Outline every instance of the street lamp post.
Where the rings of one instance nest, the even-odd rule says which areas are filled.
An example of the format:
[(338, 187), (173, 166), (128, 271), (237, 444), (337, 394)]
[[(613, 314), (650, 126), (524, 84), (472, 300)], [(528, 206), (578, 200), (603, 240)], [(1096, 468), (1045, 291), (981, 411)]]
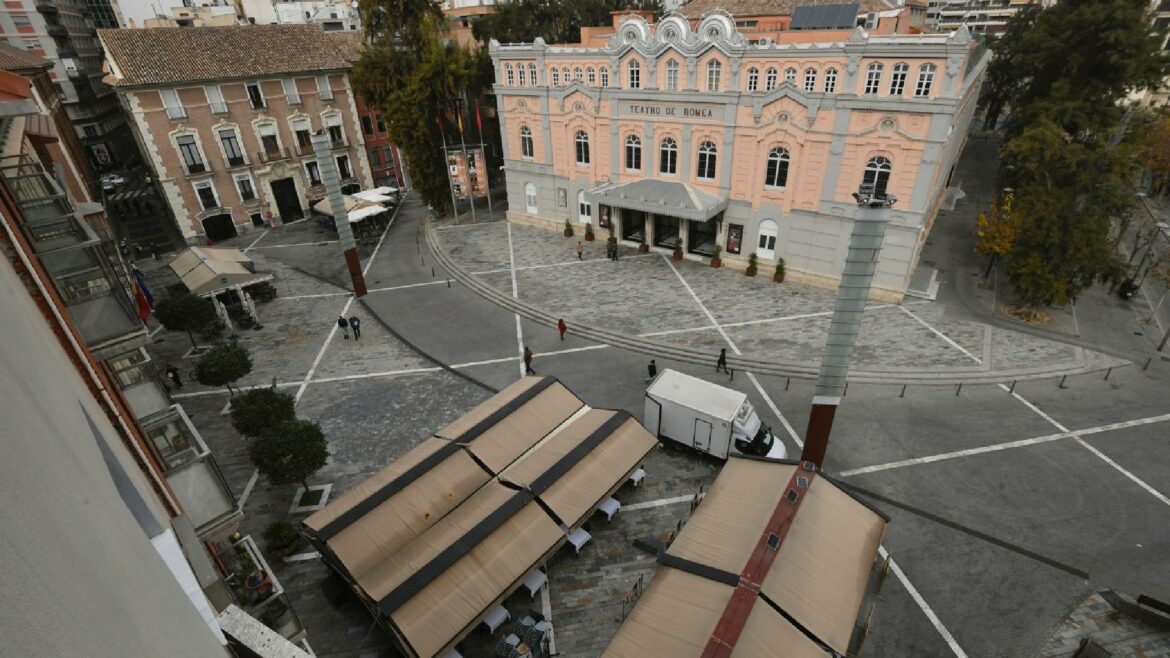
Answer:
[(863, 184), (854, 196), (857, 202), (857, 208), (841, 280), (814, 391), (814, 396), (801, 461), (810, 461), (822, 468), (836, 410), (844, 394), (849, 366), (856, 343), (889, 219), (890, 209), (897, 199), (892, 195), (877, 192), (874, 184)]

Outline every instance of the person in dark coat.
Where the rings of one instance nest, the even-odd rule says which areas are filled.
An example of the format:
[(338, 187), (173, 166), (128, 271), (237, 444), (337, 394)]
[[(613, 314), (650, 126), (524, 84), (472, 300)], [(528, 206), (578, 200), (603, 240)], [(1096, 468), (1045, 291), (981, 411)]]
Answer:
[(523, 354), (523, 359), (525, 364), (525, 368), (526, 374), (530, 374), (535, 375), (535, 371), (532, 369), (531, 364), (533, 358), (533, 354), (529, 347), (525, 346)]
[(651, 359), (647, 367), (648, 376), (646, 380), (648, 382), (652, 381), (657, 375), (657, 370), (656, 361), (653, 359)]
[(356, 315), (349, 318), (349, 325), (353, 332), (355, 340), (360, 339), (360, 319)]
[(343, 333), (345, 339), (349, 339), (348, 327), (349, 329), (349, 324), (344, 316), (339, 315), (337, 319), (337, 324), (340, 329)]
[(563, 319), (558, 319), (557, 326), (560, 336), (560, 338), (563, 342), (565, 334), (567, 330), (567, 326)]
[(717, 362), (716, 372), (718, 372), (722, 369), (723, 372), (730, 374), (728, 369), (726, 357), (726, 349), (721, 349)]
[(175, 366), (168, 364), (165, 369), (167, 375), (178, 389), (182, 389), (183, 387), (179, 370)]

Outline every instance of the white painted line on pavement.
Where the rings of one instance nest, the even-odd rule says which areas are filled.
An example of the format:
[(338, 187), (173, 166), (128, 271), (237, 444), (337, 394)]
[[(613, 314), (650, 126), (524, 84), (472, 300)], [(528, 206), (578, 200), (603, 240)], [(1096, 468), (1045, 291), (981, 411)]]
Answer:
[(271, 231), (267, 230), (263, 230), (259, 236), (247, 247), (242, 250), (242, 253), (246, 253), (250, 250), (267, 235)]
[(333, 244), (338, 244), (340, 240), (325, 240), (319, 241), (285, 244), (269, 245), (254, 248), (258, 249), (273, 249), (293, 247), (322, 245)]
[(887, 549), (883, 545), (879, 547), (879, 552), (882, 557), (888, 559), (891, 570), (926, 616), (936, 630), (942, 637), (957, 658), (967, 658), (967, 654), (963, 650), (946, 627), (912, 584), (894, 559), (890, 557)]
[(344, 292), (313, 294), (289, 296), (282, 297), (278, 296), (269, 301), (285, 301), (316, 298), (322, 298), (340, 296), (352, 296), (352, 292), (345, 291)]
[(253, 490), (259, 478), (259, 469), (253, 471), (253, 473), (240, 497), (238, 504), (239, 509), (243, 510), (246, 502)]
[(160, 326), (156, 328), (148, 333), (148, 339), (153, 339), (155, 335), (164, 329), (164, 328), (161, 324)]
[(610, 346), (603, 344), (598, 344), (581, 347), (570, 348), (541, 353), (535, 356), (555, 356), (607, 348)]
[[(216, 389), (183, 393), (172, 393), (171, 397), (177, 399), (182, 399), (227, 394), (226, 389)], [(239, 391), (245, 391), (265, 388), (269, 388), (272, 384), (260, 384), (262, 385), (244, 386), (240, 386), (234, 387)], [(278, 388), (301, 386), (304, 380), (297, 380), (296, 381), (277, 383)]]
[[(334, 319), (326, 339), (316, 355), (305, 377), (297, 391), (294, 397), (294, 405), (298, 403), (303, 395), (307, 387), (312, 380), (315, 373), (324, 355), (335, 336), (338, 329), (338, 325), (336, 319)], [(338, 316), (346, 317), (355, 297), (350, 297), (346, 302)]]
[[(516, 267), (515, 271), (521, 271), (575, 265), (579, 265), (589, 263), (605, 262), (611, 260), (608, 258), (594, 258), (574, 261), (565, 261), (554, 263), (532, 265)], [(483, 275), (510, 272), (511, 268), (502, 268), (493, 270), (470, 272), (473, 275)], [(623, 257), (628, 259), (649, 257), (657, 257), (661, 255), (657, 253), (647, 254), (640, 254), (630, 255)]]
[(316, 384), (328, 383), (378, 377), (387, 377), (403, 375), (433, 372), (443, 370), (439, 367), (427, 367), (423, 368), (418, 368), (389, 371), (338, 376), (314, 379), (311, 383)]
[[(751, 381), (770, 409), (780, 422), (798, 448), (803, 449), (804, 443), (788, 420), (780, 411), (771, 398), (764, 390), (752, 372), (747, 372), (746, 376)], [(792, 459), (791, 455), (788, 459)]]
[(690, 501), (694, 499), (694, 495), (688, 496), (680, 496), (669, 498), (660, 499), (625, 505), (621, 507), (621, 512), (628, 512), (659, 507), (681, 503)]
[(369, 293), (391, 291), (404, 289), (443, 284), (447, 283), (445, 278), (444, 280), (423, 282), (417, 283), (371, 289), (366, 290)]
[(316, 551), (292, 555), (283, 558), (286, 563), (292, 563), (312, 560), (320, 558), (320, 553)]
[(458, 364), (454, 364), (450, 366), (453, 369), (460, 369), (478, 366), (489, 365), (510, 362), (520, 359), (520, 357), (506, 357)]
[(843, 471), (835, 474), (839, 477), (847, 477), (942, 461), (1033, 445), (1069, 438), (1069, 434), (1063, 432), (1033, 438), (974, 448), (904, 460)]
[[(511, 227), (511, 223), (507, 223), (507, 229), (512, 295), (514, 299), (518, 299), (518, 290), (514, 252)], [(520, 317), (518, 313), (514, 313), (518, 352), (522, 358), (525, 349)], [(526, 365), (521, 357), (519, 365), (520, 371), (520, 376), (524, 377), (527, 373)]]
[(982, 364), (982, 360), (973, 354), (965, 348), (909, 310), (904, 306), (900, 306), (901, 310), (937, 336), (945, 342), (953, 347), (976, 362)]
[(1089, 444), (1080, 437), (1074, 435), (1074, 440), (1083, 447), (1099, 458), (1104, 461), (1164, 504), (1170, 507), (1170, 498), (1163, 494), (1094, 447)]

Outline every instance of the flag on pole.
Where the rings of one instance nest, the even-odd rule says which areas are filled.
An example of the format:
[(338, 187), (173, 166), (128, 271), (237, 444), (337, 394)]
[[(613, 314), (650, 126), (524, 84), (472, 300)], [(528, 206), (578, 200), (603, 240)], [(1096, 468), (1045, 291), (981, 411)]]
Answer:
[(134, 296), (135, 307), (140, 320), (145, 323), (151, 314), (155, 301), (147, 286), (143, 275), (136, 266), (132, 266), (132, 285)]
[(483, 130), (479, 104), (477, 99), (475, 109), (475, 116), (477, 128), (482, 140), (482, 134)]
[(464, 129), (463, 130), (462, 114), (461, 109), (457, 108), (457, 123), (460, 135), (463, 135)]
[(143, 274), (137, 267), (138, 266), (132, 264), (131, 266), (132, 274), (137, 284), (143, 292), (145, 298), (152, 308), (155, 304), (155, 300), (150, 292)]

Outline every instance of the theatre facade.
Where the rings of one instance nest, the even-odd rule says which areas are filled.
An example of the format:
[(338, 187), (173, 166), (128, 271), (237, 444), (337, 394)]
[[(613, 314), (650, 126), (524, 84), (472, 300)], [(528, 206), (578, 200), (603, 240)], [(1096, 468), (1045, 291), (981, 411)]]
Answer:
[(580, 45), (490, 44), (504, 151), (510, 221), (560, 229), (567, 220), (581, 231), (590, 222), (600, 238), (612, 231), (623, 243), (670, 251), (680, 246), (688, 258), (709, 259), (719, 244), (724, 265), (743, 269), (754, 252), (764, 275), (783, 257), (789, 279), (834, 287), (842, 269), (855, 206), (851, 195), (864, 182), (897, 196), (875, 283), (874, 298), (899, 301), (909, 284), (965, 140), (987, 64), (986, 49), (978, 48), (964, 28), (952, 34), (876, 35), (861, 29), (744, 35), (730, 16), (720, 13), (693, 20), (673, 14), (654, 24), (637, 14), (616, 16), (612, 36)]

